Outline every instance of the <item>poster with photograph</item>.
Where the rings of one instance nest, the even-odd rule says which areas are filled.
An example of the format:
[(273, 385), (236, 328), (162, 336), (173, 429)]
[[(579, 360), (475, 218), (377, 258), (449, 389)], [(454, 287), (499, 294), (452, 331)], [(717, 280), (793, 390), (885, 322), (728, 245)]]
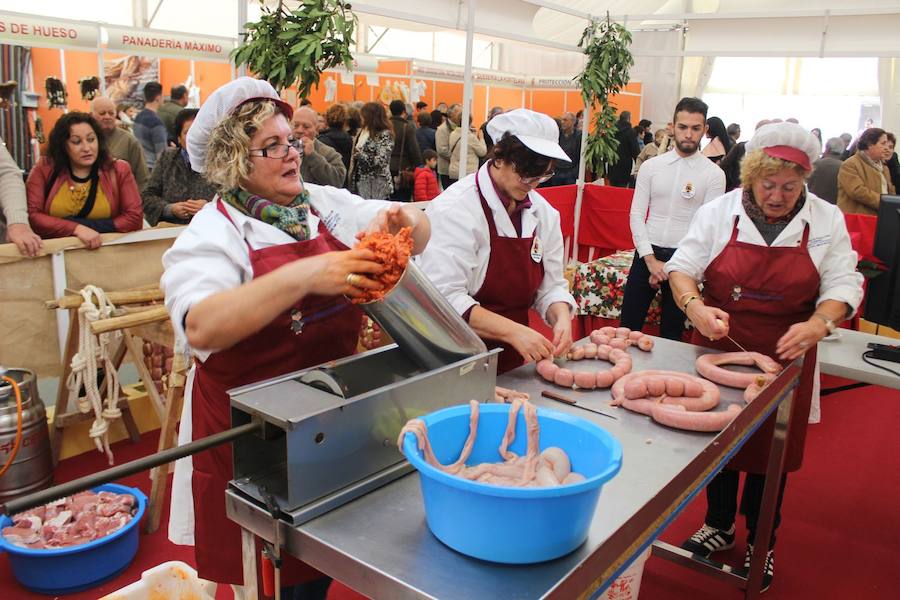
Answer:
[(104, 74), (106, 85), (107, 95), (116, 103), (128, 103), (140, 108), (144, 106), (143, 90), (146, 83), (153, 81), (159, 81), (159, 58), (131, 56), (104, 60)]

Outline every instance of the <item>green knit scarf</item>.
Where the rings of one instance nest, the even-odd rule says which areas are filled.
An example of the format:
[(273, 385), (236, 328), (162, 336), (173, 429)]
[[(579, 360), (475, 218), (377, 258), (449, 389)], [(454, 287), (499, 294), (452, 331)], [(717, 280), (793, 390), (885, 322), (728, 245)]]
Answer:
[(298, 241), (308, 240), (310, 236), (309, 222), (309, 193), (305, 189), (286, 206), (280, 205), (248, 192), (239, 188), (235, 188), (221, 194), (222, 199), (228, 204), (244, 214), (271, 225), (288, 234)]

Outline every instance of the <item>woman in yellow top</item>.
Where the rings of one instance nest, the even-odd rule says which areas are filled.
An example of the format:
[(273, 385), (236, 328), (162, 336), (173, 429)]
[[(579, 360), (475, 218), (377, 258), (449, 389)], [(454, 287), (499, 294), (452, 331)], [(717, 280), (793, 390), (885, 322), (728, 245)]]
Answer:
[(101, 233), (134, 231), (142, 228), (143, 220), (141, 197), (129, 165), (126, 161), (114, 159), (109, 155), (102, 130), (96, 120), (88, 113), (72, 112), (60, 117), (51, 131), (46, 155), (32, 169), (26, 184), (29, 220), (34, 231), (43, 238), (77, 236), (88, 249), (98, 248), (101, 243)]

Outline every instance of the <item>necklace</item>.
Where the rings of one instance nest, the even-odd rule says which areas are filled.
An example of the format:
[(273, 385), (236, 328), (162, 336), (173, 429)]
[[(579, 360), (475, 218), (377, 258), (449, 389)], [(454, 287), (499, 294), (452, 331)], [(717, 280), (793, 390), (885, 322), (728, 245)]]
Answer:
[(71, 179), (75, 182), (78, 183), (85, 183), (91, 180), (91, 173), (89, 172), (87, 176), (82, 178), (75, 175), (74, 172), (70, 172)]

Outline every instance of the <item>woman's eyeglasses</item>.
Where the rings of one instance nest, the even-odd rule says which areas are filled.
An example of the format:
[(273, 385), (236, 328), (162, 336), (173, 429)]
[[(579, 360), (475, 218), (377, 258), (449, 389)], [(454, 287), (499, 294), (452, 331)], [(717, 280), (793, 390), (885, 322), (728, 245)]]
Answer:
[[(264, 158), (283, 159), (288, 156), (291, 148), (297, 151), (302, 159), (304, 154), (302, 139), (288, 139), (288, 144), (273, 143), (263, 148), (255, 149), (250, 149), (250, 156), (259, 156)], [(257, 151), (260, 154), (252, 154)]]
[(543, 183), (551, 179), (555, 175), (555, 171), (551, 171), (542, 175), (531, 177), (523, 177), (519, 174), (519, 179), (522, 184), (531, 186), (532, 185)]

